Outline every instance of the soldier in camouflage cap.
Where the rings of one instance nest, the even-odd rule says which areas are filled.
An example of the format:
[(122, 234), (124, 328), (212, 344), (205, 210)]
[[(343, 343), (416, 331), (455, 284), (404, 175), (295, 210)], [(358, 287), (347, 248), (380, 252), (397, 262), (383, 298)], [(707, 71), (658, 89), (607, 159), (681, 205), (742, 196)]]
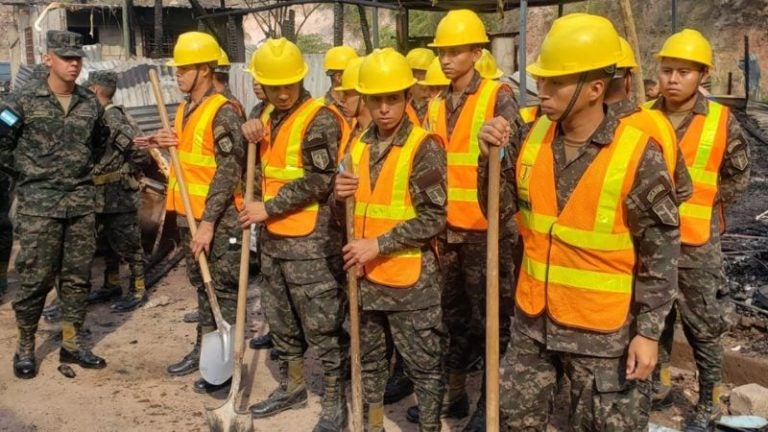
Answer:
[(117, 88), (117, 73), (110, 71), (93, 71), (85, 85), (96, 94), (98, 100), (105, 110), (105, 122), (111, 131), (104, 157), (94, 167), (93, 180), (97, 190), (96, 200), (97, 228), (107, 240), (107, 250), (105, 254), (105, 271), (103, 288), (92, 292), (88, 299), (90, 303), (100, 302), (121, 294), (119, 271), (121, 257), (128, 262), (131, 273), (130, 289), (124, 298), (113, 305), (113, 309), (120, 312), (133, 310), (145, 300), (144, 255), (141, 243), (141, 234), (138, 222), (138, 212), (140, 201), (138, 176), (149, 161), (146, 151), (137, 149), (132, 141), (139, 131), (128, 119), (122, 107), (112, 104), (112, 98)]
[(72, 32), (50, 31), (47, 38), (49, 49), (42, 59), (50, 71), (47, 80), (35, 81), (9, 96), (0, 108), (0, 163), (4, 171), (13, 172), (17, 182), (18, 209), (17, 234), (21, 247), (16, 262), (21, 282), (21, 288), (13, 304), (19, 331), (19, 343), (14, 359), (14, 372), (18, 378), (33, 378), (36, 374), (34, 352), (35, 334), (46, 296), (58, 278), (62, 315), (62, 336), (61, 361), (75, 363), (88, 368), (103, 368), (107, 363), (83, 345), (81, 335), (85, 317), (86, 300), (90, 286), (90, 270), (95, 248), (95, 192), (91, 177), (94, 162), (101, 158), (109, 132), (103, 121), (103, 110), (92, 93), (74, 83), (82, 68), (81, 36)]

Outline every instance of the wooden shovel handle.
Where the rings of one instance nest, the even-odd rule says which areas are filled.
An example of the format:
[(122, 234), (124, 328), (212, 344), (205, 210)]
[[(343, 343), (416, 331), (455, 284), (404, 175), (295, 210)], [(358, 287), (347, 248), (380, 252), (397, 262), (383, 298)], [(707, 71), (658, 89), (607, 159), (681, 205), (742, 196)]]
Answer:
[(487, 216), (488, 220), (487, 243), (486, 303), (486, 431), (491, 432), (499, 432), (499, 286), (499, 260), (498, 256), (499, 236), (499, 195), (500, 173), (500, 147), (492, 146), (489, 153), (489, 175)]

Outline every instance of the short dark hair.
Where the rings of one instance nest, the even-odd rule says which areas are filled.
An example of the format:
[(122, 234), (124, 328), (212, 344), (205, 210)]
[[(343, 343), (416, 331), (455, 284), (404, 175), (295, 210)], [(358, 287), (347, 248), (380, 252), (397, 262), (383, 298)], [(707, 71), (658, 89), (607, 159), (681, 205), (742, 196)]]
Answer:
[(658, 83), (655, 80), (651, 79), (644, 79), (643, 81), (644, 87), (654, 86)]

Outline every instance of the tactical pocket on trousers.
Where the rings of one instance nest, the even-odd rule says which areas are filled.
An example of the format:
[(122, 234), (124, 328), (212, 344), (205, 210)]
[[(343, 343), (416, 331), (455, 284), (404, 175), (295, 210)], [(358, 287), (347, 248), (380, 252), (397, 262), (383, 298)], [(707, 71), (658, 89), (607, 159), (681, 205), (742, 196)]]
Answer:
[(597, 392), (604, 393), (618, 392), (623, 391), (626, 387), (625, 372), (618, 369), (625, 364), (624, 360), (617, 363), (619, 367), (613, 368), (602, 368), (599, 370), (594, 371), (595, 385)]

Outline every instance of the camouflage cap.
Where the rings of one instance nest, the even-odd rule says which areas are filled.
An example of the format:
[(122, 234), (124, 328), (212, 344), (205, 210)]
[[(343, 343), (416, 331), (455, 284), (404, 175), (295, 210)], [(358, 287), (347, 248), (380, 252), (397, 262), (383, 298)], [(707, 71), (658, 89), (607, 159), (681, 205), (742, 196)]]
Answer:
[(80, 34), (68, 31), (61, 31), (51, 30), (47, 32), (47, 48), (54, 51), (54, 53), (60, 57), (84, 57), (85, 54), (82, 48), (82, 37)]
[(84, 84), (85, 88), (91, 85), (98, 85), (109, 88), (116, 88), (118, 76), (116, 72), (107, 70), (99, 70), (90, 72), (87, 80)]

